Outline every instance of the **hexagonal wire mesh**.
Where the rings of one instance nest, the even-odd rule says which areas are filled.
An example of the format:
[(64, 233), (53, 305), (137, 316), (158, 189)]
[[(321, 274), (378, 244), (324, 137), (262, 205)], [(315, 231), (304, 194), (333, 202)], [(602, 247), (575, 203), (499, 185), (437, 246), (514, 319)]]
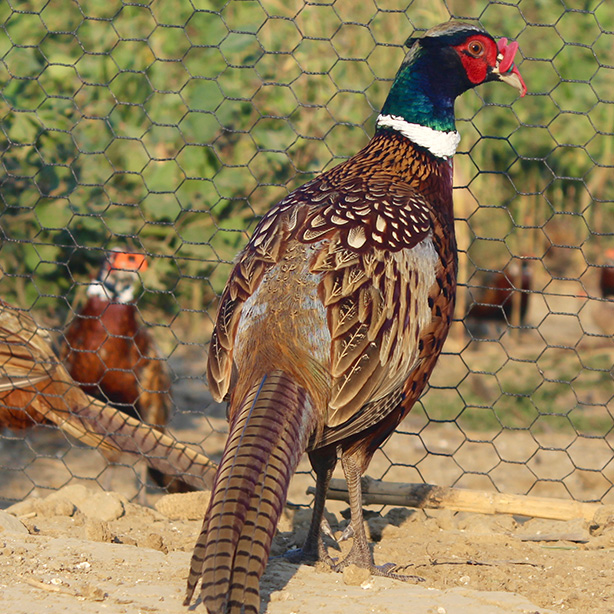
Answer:
[[(206, 349), (216, 305), (234, 257), (258, 219), (277, 200), (321, 171), (356, 152), (368, 139), (409, 35), (452, 17), (478, 21), (493, 34), (519, 40), (529, 97), (512, 102), (506, 89), (486, 86), (463, 97), (456, 106), (462, 140), (455, 162), (455, 195), (461, 283), (454, 327), (425, 396), (372, 462), (370, 474), (379, 478), (609, 502), (614, 500), (612, 342), (614, 308), (603, 281), (610, 272), (614, 226), (611, 166), (613, 135), (614, 8), (605, 1), (504, 2), (477, 0), (306, 3), (301, 0), (224, 0), (130, 3), (117, 0), (9, 0), (0, 6), (1, 204), (0, 297), (30, 312), (63, 346), (66, 327), (85, 304), (87, 287), (109, 249), (123, 246), (148, 255), (136, 306), (156, 340), (173, 381), (173, 434), (215, 456), (220, 453), (225, 425), (224, 410), (211, 403), (203, 377)], [(1, 495), (5, 501), (20, 499), (36, 489), (55, 489), (74, 479), (104, 482), (107, 461), (47, 426), (23, 431), (5, 429), (0, 437)], [(119, 488), (132, 495), (139, 486), (130, 467)]]

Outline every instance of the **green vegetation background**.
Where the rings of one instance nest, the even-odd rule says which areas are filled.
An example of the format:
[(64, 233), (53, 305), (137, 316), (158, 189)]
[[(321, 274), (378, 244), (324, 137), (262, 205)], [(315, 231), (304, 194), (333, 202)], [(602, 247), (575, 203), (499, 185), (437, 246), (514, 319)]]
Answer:
[(0, 3), (0, 233), (1, 297), (61, 319), (103, 256), (100, 251), (125, 242), (152, 255), (152, 265), (144, 277), (143, 303), (171, 315), (208, 308), (224, 284), (230, 262), (260, 215), (290, 190), (362, 147), (372, 132), (375, 117), (404, 53), (402, 43), (417, 28), (425, 28), (453, 16), (476, 18), (493, 34), (518, 39), (524, 60), (520, 65), (531, 95), (515, 103), (509, 89), (486, 86), (458, 102), (459, 126), (463, 138), (456, 164), (458, 185), (467, 186), (470, 204), (458, 216), (470, 220), (469, 257), (477, 267), (503, 266), (511, 253), (543, 254), (553, 241), (581, 248), (587, 263), (599, 263), (600, 233), (613, 233), (612, 174), (614, 7), (605, 2), (522, 1), (515, 3), (472, 1), (393, 0), (381, 4), (348, 0), (314, 4), (282, 0), (174, 0), (126, 5), (119, 0), (13, 0)]

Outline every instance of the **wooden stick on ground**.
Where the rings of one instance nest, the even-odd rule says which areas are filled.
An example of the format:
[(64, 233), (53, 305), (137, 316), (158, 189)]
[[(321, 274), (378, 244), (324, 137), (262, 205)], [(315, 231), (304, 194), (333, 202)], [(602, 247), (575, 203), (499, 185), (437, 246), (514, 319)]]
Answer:
[[(465, 489), (441, 487), (427, 484), (396, 483), (379, 481), (365, 476), (362, 481), (363, 504), (399, 505), (423, 509), (449, 509), (455, 511), (475, 512), (486, 514), (507, 514), (561, 520), (567, 520), (579, 518), (592, 522), (596, 512), (602, 508), (601, 504), (526, 495), (514, 495)], [(349, 501), (346, 483), (341, 479), (332, 479), (326, 497), (332, 500)], [(308, 492), (313, 494), (316, 490), (309, 487)]]

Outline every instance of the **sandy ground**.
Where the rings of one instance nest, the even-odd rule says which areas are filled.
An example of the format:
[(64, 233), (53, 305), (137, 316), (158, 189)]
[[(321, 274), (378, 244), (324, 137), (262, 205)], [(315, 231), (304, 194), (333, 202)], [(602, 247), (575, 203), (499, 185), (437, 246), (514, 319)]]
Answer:
[[(304, 462), (290, 487), (290, 499), (295, 505), (286, 510), (262, 585), (262, 612), (273, 614), (310, 613), (322, 607), (332, 614), (355, 613), (478, 614), (614, 613), (614, 508), (606, 507), (597, 522), (544, 520), (398, 508), (366, 507), (366, 520), (377, 564), (393, 562), (407, 567), (405, 573), (422, 577), (424, 582), (401, 582), (367, 575), (353, 568), (343, 574), (331, 573), (325, 565), (293, 565), (279, 556), (303, 542), (310, 513), (305, 491), (313, 482)], [(57, 489), (37, 487), (23, 500), (0, 512), (0, 600), (3, 610), (15, 614), (105, 612), (115, 614), (149, 612), (179, 613), (188, 611), (182, 604), (191, 550), (198, 535), (206, 502), (205, 493), (166, 496), (152, 491), (134, 497), (141, 467), (113, 467), (108, 481), (106, 462), (94, 450), (71, 448), (69, 470), (61, 447), (56, 440), (56, 454), (39, 459), (29, 473), (34, 482), (54, 485)], [(328, 502), (330, 525), (338, 532), (346, 525), (349, 511), (345, 503)], [(29, 441), (36, 449), (49, 451), (58, 433), (30, 433)], [(99, 476), (97, 480), (71, 478), (64, 487), (57, 480), (61, 468), (81, 475)], [(23, 440), (4, 445), (0, 457), (23, 446)], [(21, 485), (24, 476), (12, 475), (5, 488)], [(99, 484), (109, 482), (118, 492), (105, 492)], [(343, 542), (341, 557), (352, 542)], [(205, 611), (201, 603), (193, 611)]]
[[(563, 522), (538, 520), (519, 522), (508, 516), (495, 517), (439, 511), (426, 513), (393, 507), (383, 516), (373, 512), (367, 521), (377, 563), (393, 561), (407, 566), (406, 573), (424, 578), (424, 582), (400, 582), (371, 576), (351, 567), (343, 574), (332, 573), (323, 565), (293, 565), (278, 556), (301, 541), (306, 530), (308, 513), (304, 510), (286, 512), (273, 548), (273, 556), (262, 582), (263, 611), (271, 614), (310, 613), (321, 607), (332, 613), (389, 613), (410, 611), (415, 614), (475, 613), (544, 614), (551, 612), (614, 612), (614, 515), (605, 515), (600, 526), (590, 526), (580, 521)], [(200, 528), (200, 512), (206, 501), (196, 500), (193, 494), (171, 495), (158, 500), (154, 509), (129, 502), (124, 496), (73, 484), (43, 499), (33, 497), (10, 508), (14, 525), (0, 532), (0, 585), (4, 612), (31, 614), (41, 612), (178, 613), (188, 611), (182, 604), (191, 549)], [(344, 526), (343, 513), (328, 516), (335, 530)], [(4, 511), (0, 523), (6, 525)], [(201, 604), (194, 611), (204, 611)]]
[[(273, 556), (262, 582), (263, 611), (272, 614), (308, 613), (324, 607), (327, 612), (443, 614), (447, 613), (530, 614), (556, 612), (614, 613), (614, 514), (605, 514), (599, 526), (577, 521), (517, 521), (507, 516), (496, 517), (438, 511), (426, 513), (393, 507), (384, 516), (372, 512), (367, 521), (377, 563), (393, 561), (407, 566), (406, 573), (422, 577), (424, 582), (402, 582), (371, 576), (351, 567), (342, 574), (331, 573), (324, 565), (293, 565), (278, 556), (299, 542), (307, 529), (307, 510), (287, 511), (274, 545)], [(14, 614), (98, 612), (121, 613), (154, 612), (178, 613), (188, 611), (182, 604), (190, 552), (200, 528), (200, 514), (205, 502), (189, 494), (163, 497), (154, 508), (138, 505), (115, 493), (106, 493), (79, 485), (71, 485), (43, 499), (31, 498), (9, 509), (14, 525), (0, 532), (0, 585), (3, 610)], [(344, 526), (343, 512), (329, 516), (334, 530)], [(5, 527), (7, 514), (2, 512), (0, 522)], [(200, 603), (194, 611), (205, 611)]]
[[(346, 613), (479, 614), (614, 613), (614, 512), (607, 507), (596, 522), (532, 520), (528, 518), (376, 507), (367, 507), (366, 520), (376, 562), (407, 566), (406, 573), (425, 579), (405, 583), (367, 575), (353, 568), (336, 575), (323, 565), (293, 565), (280, 556), (303, 541), (309, 516), (307, 488), (314, 483), (304, 460), (290, 487), (289, 499), (294, 505), (286, 510), (262, 584), (262, 612), (273, 614), (310, 613), (325, 608), (328, 614)], [(189, 612), (182, 604), (191, 550), (199, 532), (206, 501), (191, 494), (170, 496), (139, 488), (140, 464), (110, 468), (98, 452), (78, 446), (51, 428), (39, 428), (24, 434), (3, 433), (0, 439), (0, 521), (0, 611), (15, 614), (107, 612), (113, 614)], [(610, 447), (601, 445), (599, 439), (571, 438), (564, 432), (460, 433), (456, 424), (425, 426), (411, 415), (407, 423), (375, 457), (368, 474), (390, 480), (429, 483), (583, 499), (601, 498), (602, 483), (614, 479)], [(196, 443), (215, 458), (223, 446), (225, 424), (223, 408), (211, 406), (202, 376), (203, 361), (185, 357), (174, 366), (181, 377), (175, 390), (178, 407), (187, 408), (170, 427), (181, 440)], [(347, 521), (347, 504), (328, 502), (329, 519), (334, 530), (341, 531)], [(542, 329), (551, 345), (565, 332), (559, 321), (547, 321)], [(560, 318), (578, 309), (574, 300)], [(343, 542), (341, 557), (351, 542)], [(611, 492), (603, 502), (613, 504)], [(205, 612), (200, 603), (192, 611)]]

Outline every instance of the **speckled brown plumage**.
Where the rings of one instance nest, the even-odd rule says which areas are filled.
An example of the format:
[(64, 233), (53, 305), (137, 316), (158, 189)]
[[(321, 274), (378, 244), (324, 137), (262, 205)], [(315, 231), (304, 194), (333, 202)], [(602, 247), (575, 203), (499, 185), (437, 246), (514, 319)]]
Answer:
[[(242, 399), (256, 380), (261, 381), (273, 369), (283, 370), (315, 400), (314, 428), (307, 446), (315, 466), (325, 465), (321, 480), (327, 480), (340, 446), (344, 456), (350, 457), (360, 473), (366, 469), (373, 454), (404, 417), (423, 390), (442, 347), (452, 318), (456, 277), (456, 256), (451, 214), (451, 164), (430, 159), (405, 140), (390, 134), (376, 137), (356, 158), (299, 189), (273, 209), (262, 221), (232, 273), (221, 303), (210, 351), (208, 378), (214, 398), (223, 399), (232, 387), (230, 418), (232, 425), (243, 412), (232, 410), (235, 398)], [(319, 215), (343, 219), (344, 207), (352, 193), (349, 183), (363, 195), (359, 203), (369, 203), (361, 217), (360, 207), (351, 211), (355, 218), (342, 225), (327, 224), (328, 233), (314, 237), (303, 232)], [(411, 186), (411, 160), (421, 160), (423, 184), (438, 210), (428, 203), (423, 194)], [(215, 508), (210, 508), (206, 535), (229, 525), (232, 514), (215, 516)], [(258, 298), (257, 305), (266, 305), (266, 322), (260, 322), (251, 303), (267, 276), (266, 295)], [(311, 540), (306, 548), (312, 556), (319, 547), (319, 519), (314, 515)], [(352, 227), (360, 225), (366, 240), (358, 247), (347, 245)], [(380, 240), (374, 237), (378, 218), (394, 207), (400, 210), (388, 218)], [(303, 305), (313, 293), (319, 296), (322, 306), (317, 318)], [(200, 563), (190, 576), (193, 583), (207, 561), (200, 546), (194, 552)], [(359, 178), (348, 174), (357, 159), (365, 168)], [(250, 323), (240, 336), (238, 331), (242, 317)], [(203, 583), (203, 591), (216, 584), (214, 579)], [(243, 339), (241, 348), (232, 344), (238, 335)], [(233, 457), (232, 448), (226, 449), (224, 459)], [(392, 220), (400, 226), (394, 239)], [(391, 187), (385, 192), (380, 187), (386, 180)], [(387, 239), (394, 247), (379, 247)], [(428, 235), (428, 245), (419, 246)], [(410, 163), (399, 164), (401, 157)]]
[[(246, 248), (239, 255), (221, 299), (209, 350), (208, 381), (214, 399), (228, 399), (230, 434), (216, 478), (212, 499), (192, 559), (186, 600), (189, 604), (198, 581), (202, 579), (202, 598), (210, 614), (258, 613), (259, 609), (258, 582), (264, 568), (288, 483), (303, 451), (307, 451), (317, 478), (313, 518), (302, 555), (325, 559), (337, 571), (353, 562), (383, 576), (400, 577), (394, 565), (375, 566), (362, 521), (360, 478), (378, 447), (388, 438), (422, 392), (445, 341), (453, 314), (457, 269), (452, 206), (452, 161), (431, 151), (448, 151), (453, 138), (446, 123), (452, 106), (446, 101), (436, 128), (416, 126), (408, 119), (388, 115), (387, 123), (425, 139), (422, 147), (394, 128), (380, 128), (367, 146), (353, 157), (291, 193), (262, 218)], [(344, 561), (332, 561), (324, 548), (320, 529), (327, 486), (338, 458), (342, 464), (350, 492), (352, 549)], [(478, 37), (481, 52), (488, 47), (493, 70), (506, 57), (507, 79), (521, 81), (505, 43), (499, 46), (483, 32), (467, 26), (448, 25), (431, 32), (435, 45), (455, 72), (472, 35)], [(411, 69), (429, 55), (413, 45), (394, 83), (412, 89)], [(453, 79), (451, 99), (477, 82), (462, 75)]]
[(146, 455), (148, 463), (157, 470), (181, 476), (196, 488), (208, 488), (211, 484), (216, 464), (166, 435), (85, 394), (73, 380), (51, 349), (51, 340), (44, 329), (39, 328), (28, 312), (15, 309), (0, 300), (0, 427), (20, 430), (39, 424), (53, 424), (85, 443), (108, 453), (125, 452)]

